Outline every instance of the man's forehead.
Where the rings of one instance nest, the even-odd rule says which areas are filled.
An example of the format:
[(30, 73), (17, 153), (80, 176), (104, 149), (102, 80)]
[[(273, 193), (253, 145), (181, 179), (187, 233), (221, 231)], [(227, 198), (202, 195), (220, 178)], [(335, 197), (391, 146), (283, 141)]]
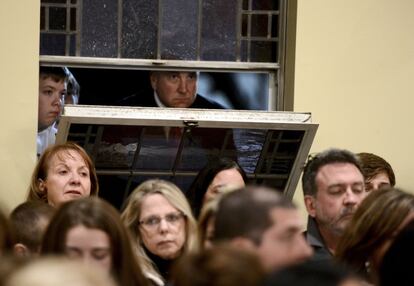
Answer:
[(320, 183), (331, 185), (331, 184), (350, 183), (357, 183), (364, 182), (364, 178), (361, 172), (354, 164), (348, 163), (332, 163), (321, 167), (318, 171), (316, 178), (316, 184), (322, 184)]
[(278, 207), (270, 210), (270, 216), (275, 225), (282, 226), (282, 225), (287, 227), (289, 226), (302, 228), (303, 224), (299, 211), (295, 208), (286, 208)]
[(319, 170), (317, 174), (316, 179), (329, 179), (339, 177), (354, 177), (363, 180), (363, 176), (361, 172), (354, 164), (348, 163), (333, 163), (322, 166)]
[(176, 70), (174, 71), (158, 71), (152, 72), (155, 74), (162, 75), (166, 76), (175, 74), (184, 75), (195, 75), (198, 73), (194, 71), (184, 71)]

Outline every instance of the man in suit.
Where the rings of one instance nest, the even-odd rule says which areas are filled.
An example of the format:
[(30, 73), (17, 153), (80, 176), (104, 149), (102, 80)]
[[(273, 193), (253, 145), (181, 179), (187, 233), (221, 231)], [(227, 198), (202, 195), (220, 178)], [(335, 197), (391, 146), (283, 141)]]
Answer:
[[(168, 170), (173, 169), (180, 146), (185, 146), (183, 152), (179, 154), (180, 158), (177, 170), (201, 169), (207, 162), (210, 157), (225, 156), (235, 160), (236, 154), (232, 130), (221, 128), (191, 128), (154, 126), (144, 129), (139, 126), (123, 126), (114, 128), (107, 127), (102, 137), (105, 142), (113, 145), (119, 143), (125, 146), (129, 145), (139, 139), (140, 158), (133, 165), (133, 169)], [(137, 93), (121, 100), (117, 105), (128, 106), (155, 107), (184, 108), (225, 109), (222, 105), (209, 100), (197, 93), (197, 72), (191, 71), (151, 71), (149, 77), (152, 91)], [(100, 178), (101, 192), (102, 197), (112, 196), (112, 186), (121, 185), (119, 182), (111, 183), (109, 178)], [(184, 176), (170, 179), (184, 190), (191, 184), (192, 177)], [(144, 180), (144, 176), (135, 176), (132, 184), (136, 184)], [(154, 148), (158, 148), (154, 158)], [(230, 150), (224, 154), (222, 150)]]
[(197, 72), (189, 71), (152, 71), (150, 74), (150, 83), (153, 90), (153, 94), (136, 94), (128, 97), (121, 101), (121, 105), (156, 107), (192, 108), (223, 109), (224, 107), (218, 103), (209, 100), (197, 93), (197, 82), (198, 76)]

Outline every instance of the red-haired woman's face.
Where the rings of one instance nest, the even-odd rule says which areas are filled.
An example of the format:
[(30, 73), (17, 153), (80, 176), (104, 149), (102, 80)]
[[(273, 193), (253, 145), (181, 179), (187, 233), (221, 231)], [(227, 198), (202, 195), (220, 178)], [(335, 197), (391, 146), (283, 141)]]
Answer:
[(91, 192), (91, 188), (90, 171), (84, 159), (74, 150), (68, 150), (64, 151), (61, 151), (52, 156), (48, 165), (47, 175), (45, 180), (39, 180), (39, 188), (41, 191), (46, 193), (47, 200), (49, 204), (55, 207), (58, 207), (65, 202), (80, 198), (89, 196)]

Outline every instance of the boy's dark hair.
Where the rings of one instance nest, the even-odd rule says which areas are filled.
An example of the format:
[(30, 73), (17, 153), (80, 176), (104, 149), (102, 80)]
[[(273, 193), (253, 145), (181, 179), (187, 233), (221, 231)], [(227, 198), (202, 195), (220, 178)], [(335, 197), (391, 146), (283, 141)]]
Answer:
[(291, 209), (295, 208), (294, 204), (276, 190), (263, 187), (256, 187), (250, 186), (238, 191), (225, 194), (219, 202), (218, 210), (216, 215), (215, 222), (214, 240), (217, 242), (230, 240), (237, 237), (244, 237), (249, 239), (259, 245), (261, 241), (264, 232), (275, 223), (270, 216), (270, 211), (276, 208), (286, 208)]
[(39, 250), (44, 232), (48, 223), (53, 215), (55, 210), (53, 207), (45, 203), (36, 201), (31, 201), (29, 202), (25, 202), (17, 206), (10, 215), (10, 223), (15, 235), (15, 244), (20, 243), (26, 246), (30, 251), (35, 252)]
[(367, 153), (363, 152), (357, 154), (362, 166), (362, 171), (365, 181), (369, 181), (375, 176), (383, 172), (388, 176), (391, 186), (395, 186), (396, 181), (394, 172), (390, 164), (386, 160), (379, 156), (372, 153)]
[(303, 171), (302, 182), (302, 187), (304, 195), (308, 195), (315, 196), (317, 191), (316, 182), (316, 177), (319, 170), (324, 166), (329, 164), (340, 163), (347, 163), (355, 165), (362, 175), (362, 170), (360, 162), (354, 153), (347, 150), (342, 149), (338, 149), (332, 148), (317, 154), (313, 156), (309, 156), (306, 164)]

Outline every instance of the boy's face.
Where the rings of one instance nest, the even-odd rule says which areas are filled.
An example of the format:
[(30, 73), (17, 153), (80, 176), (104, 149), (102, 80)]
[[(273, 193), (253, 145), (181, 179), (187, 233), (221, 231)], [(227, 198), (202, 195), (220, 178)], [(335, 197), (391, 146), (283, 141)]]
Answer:
[(49, 77), (40, 76), (39, 85), (39, 91), (38, 114), (38, 130), (40, 131), (45, 129), (52, 125), (58, 118), (62, 110), (63, 103), (63, 99), (65, 95), (66, 91), (66, 85), (64, 80), (56, 81)]

